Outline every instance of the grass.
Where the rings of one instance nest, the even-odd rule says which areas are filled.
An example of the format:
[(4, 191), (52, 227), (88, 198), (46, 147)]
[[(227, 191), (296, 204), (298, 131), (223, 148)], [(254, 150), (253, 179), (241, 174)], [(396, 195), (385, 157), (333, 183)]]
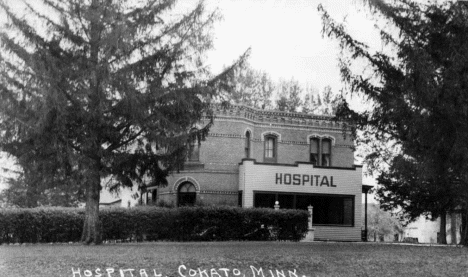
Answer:
[[(366, 243), (329, 243), (323, 242), (305, 243), (283, 242), (193, 242), (187, 243), (165, 242), (151, 243), (108, 244), (99, 246), (85, 246), (77, 244), (31, 245), (22, 246), (0, 245), (0, 276), (99, 276), (96, 271), (107, 277), (106, 268), (113, 268), (115, 272), (109, 276), (121, 277), (121, 268), (124, 277), (129, 276), (139, 277), (143, 276), (154, 277), (154, 270), (163, 277), (182, 277), (177, 270), (181, 267), (181, 273), (187, 277), (263, 277), (257, 270), (262, 269), (265, 277), (283, 277), (275, 272), (284, 273), (285, 277), (338, 276), (468, 276), (468, 248), (416, 246)], [(73, 275), (72, 268), (76, 270), (80, 269), (80, 274)], [(135, 269), (132, 273), (126, 269)], [(269, 270), (274, 270), (272, 276)], [(251, 266), (255, 268), (253, 273)]]

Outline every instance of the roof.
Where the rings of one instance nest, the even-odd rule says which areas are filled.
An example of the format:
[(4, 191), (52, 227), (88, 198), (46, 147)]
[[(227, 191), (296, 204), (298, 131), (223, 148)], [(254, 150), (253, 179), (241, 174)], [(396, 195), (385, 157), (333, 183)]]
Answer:
[(370, 185), (366, 185), (362, 184), (362, 193), (367, 193), (370, 192), (368, 191), (374, 187)]
[(122, 200), (120, 199), (118, 200), (116, 200), (112, 202), (104, 203), (99, 203), (99, 205), (104, 205), (104, 206), (116, 204), (122, 202)]

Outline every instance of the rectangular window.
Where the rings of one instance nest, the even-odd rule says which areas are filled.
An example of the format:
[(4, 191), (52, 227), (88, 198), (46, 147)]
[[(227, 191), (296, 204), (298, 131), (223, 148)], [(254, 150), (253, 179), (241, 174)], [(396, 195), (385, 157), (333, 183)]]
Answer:
[(276, 199), (276, 194), (272, 193), (255, 193), (254, 200), (254, 206), (260, 208), (274, 208), (275, 203)]
[(322, 166), (326, 166), (327, 167), (331, 166), (331, 141), (328, 139), (323, 139), (322, 142)]
[(195, 140), (194, 142), (190, 143), (189, 150), (189, 156), (188, 161), (199, 161), (199, 145)]
[(337, 225), (352, 226), (353, 224), (354, 212), (353, 197), (320, 196), (312, 196), (311, 199), (314, 214), (313, 223), (321, 225)]
[(270, 158), (274, 158), (274, 149), (275, 151), (274, 143), (274, 139), (272, 138), (268, 138), (266, 141), (265, 153), (265, 157)]
[(320, 138), (311, 138), (310, 141), (310, 162), (315, 165), (317, 166), (330, 167), (331, 165), (331, 140), (327, 138), (322, 139)]
[(329, 225), (354, 226), (354, 198), (351, 196), (336, 196), (311, 194), (289, 193), (281, 193), (255, 192), (254, 197), (254, 207), (261, 207), (274, 208), (275, 201), (279, 201), (280, 209), (300, 209), (307, 210), (309, 205), (313, 206), (313, 224), (320, 225)]
[(246, 158), (250, 158), (250, 132), (248, 131), (246, 132), (245, 143), (245, 156)]
[(298, 209), (307, 210), (309, 205), (312, 205), (311, 196), (309, 195), (298, 194), (297, 196), (296, 194), (296, 204), (295, 208)]
[(267, 136), (266, 138), (265, 136), (264, 157), (264, 162), (276, 162), (277, 156), (276, 142), (276, 138), (271, 136)]
[(344, 198), (343, 201), (344, 201), (344, 205), (343, 209), (344, 211), (344, 215), (343, 224), (346, 225), (353, 225), (353, 220), (354, 216), (353, 209), (353, 203), (352, 198)]
[(319, 159), (319, 140), (316, 138), (314, 138), (310, 140), (310, 162), (315, 165), (318, 165)]
[(296, 195), (290, 194), (278, 194), (277, 200), (279, 201), (280, 209), (294, 209), (294, 196)]

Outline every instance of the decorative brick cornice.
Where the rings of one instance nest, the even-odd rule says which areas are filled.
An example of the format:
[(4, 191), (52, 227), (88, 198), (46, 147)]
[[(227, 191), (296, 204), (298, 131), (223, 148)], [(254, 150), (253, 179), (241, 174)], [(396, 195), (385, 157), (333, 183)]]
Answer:
[(300, 130), (311, 131), (309, 130), (328, 132), (338, 133), (342, 134), (343, 130), (341, 125), (328, 126), (316, 124), (281, 124), (275, 123), (261, 122), (250, 120), (245, 118), (235, 117), (217, 116), (215, 121), (237, 122), (246, 124), (255, 127), (272, 128), (285, 129)]
[(249, 107), (242, 105), (230, 105), (226, 106), (218, 104), (212, 104), (211, 107), (216, 118), (244, 119), (244, 121), (250, 121), (256, 124), (261, 123), (265, 123), (276, 124), (282, 127), (286, 125), (299, 126), (312, 126), (316, 128), (335, 129), (342, 129), (344, 123), (334, 120), (334, 116), (326, 115), (318, 115), (301, 113), (277, 111), (273, 110), (262, 110)]
[(263, 110), (250, 107), (243, 105), (231, 104), (227, 105), (215, 104), (211, 104), (211, 107), (215, 114), (221, 114), (238, 115), (242, 113), (257, 116), (263, 116), (267, 117), (276, 116), (295, 118), (307, 118), (321, 120), (330, 120), (335, 116), (327, 115), (321, 115), (309, 114), (293, 112), (289, 112), (274, 110)]

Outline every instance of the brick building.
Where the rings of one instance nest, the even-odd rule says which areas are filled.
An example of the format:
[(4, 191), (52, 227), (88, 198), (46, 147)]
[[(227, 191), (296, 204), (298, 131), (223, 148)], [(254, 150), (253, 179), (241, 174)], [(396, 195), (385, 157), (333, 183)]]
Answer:
[(277, 201), (281, 208), (291, 208), (304, 209), (311, 204), (314, 208), (315, 239), (357, 241), (361, 240), (361, 228), (362, 167), (354, 165), (353, 141), (343, 138), (342, 125), (329, 117), (276, 111), (265, 111), (243, 106), (232, 105), (228, 108), (215, 106), (215, 120), (206, 141), (192, 145), (192, 154), (182, 171), (175, 173), (168, 178), (169, 186), (162, 188), (148, 188), (148, 192), (142, 195), (142, 203), (162, 202), (176, 206), (199, 204), (236, 205), (243, 207), (273, 207)]

